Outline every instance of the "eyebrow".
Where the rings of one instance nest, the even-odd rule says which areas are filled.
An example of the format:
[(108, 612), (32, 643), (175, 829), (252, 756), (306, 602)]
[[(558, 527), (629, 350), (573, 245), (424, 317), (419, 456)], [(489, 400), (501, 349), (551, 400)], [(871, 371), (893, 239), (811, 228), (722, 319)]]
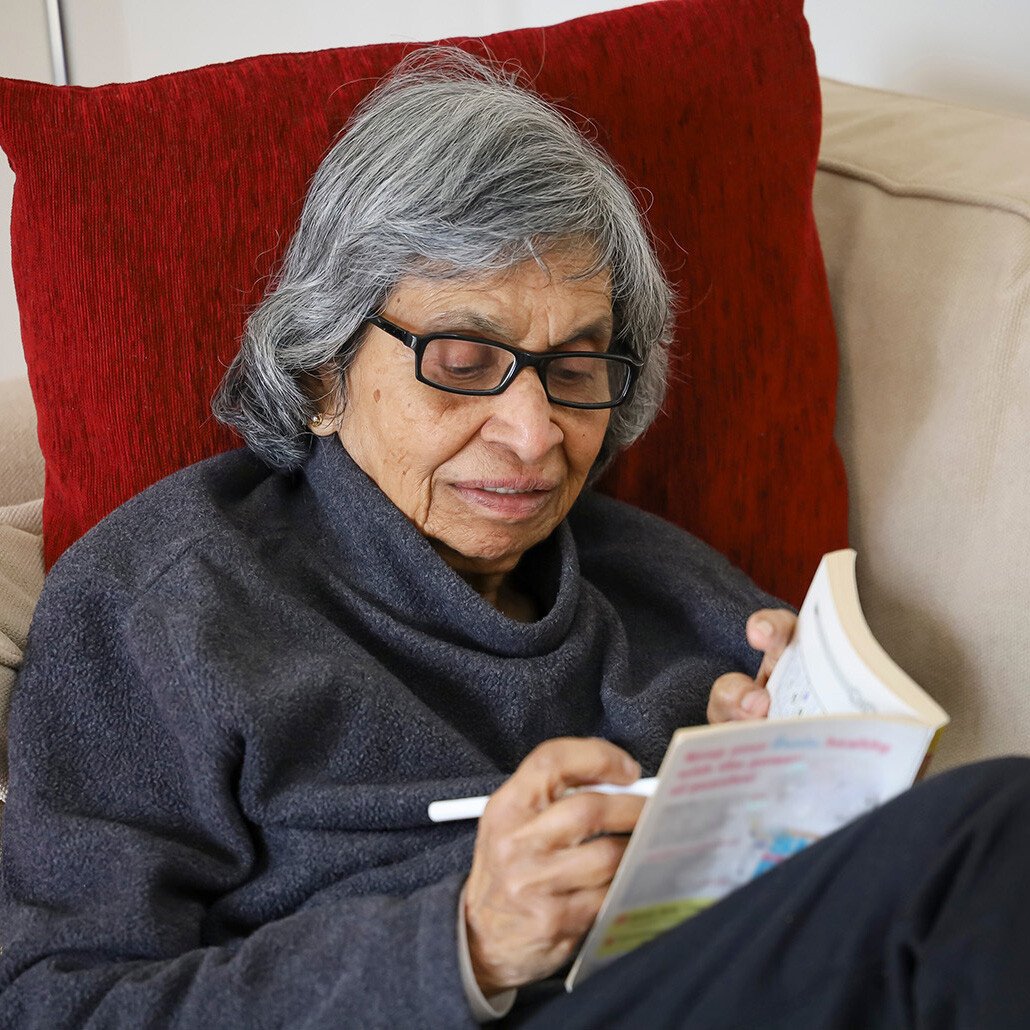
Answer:
[[(462, 333), (471, 332), (502, 342), (510, 343), (512, 335), (510, 327), (496, 321), (474, 309), (468, 308), (458, 308), (442, 312), (430, 318), (423, 335), (439, 331)], [(606, 313), (579, 327), (563, 339), (549, 344), (549, 348), (557, 348), (584, 339), (610, 339), (613, 332), (613, 319), (611, 313)]]

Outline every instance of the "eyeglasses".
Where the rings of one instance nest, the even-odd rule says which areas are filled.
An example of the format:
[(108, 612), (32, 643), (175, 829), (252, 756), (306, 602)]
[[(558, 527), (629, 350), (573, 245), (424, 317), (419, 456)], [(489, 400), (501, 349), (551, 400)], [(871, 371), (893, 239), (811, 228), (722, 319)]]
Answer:
[(490, 396), (502, 393), (525, 367), (536, 369), (549, 402), (573, 408), (600, 409), (617, 407), (626, 399), (640, 371), (641, 364), (628, 356), (582, 351), (562, 351), (544, 354), (531, 353), (499, 342), (456, 334), (437, 334), (417, 335), (405, 330), (379, 315), (373, 315), (364, 320), (399, 340), (414, 352), (416, 363), (416, 378), (424, 384), (449, 393), (472, 396)]

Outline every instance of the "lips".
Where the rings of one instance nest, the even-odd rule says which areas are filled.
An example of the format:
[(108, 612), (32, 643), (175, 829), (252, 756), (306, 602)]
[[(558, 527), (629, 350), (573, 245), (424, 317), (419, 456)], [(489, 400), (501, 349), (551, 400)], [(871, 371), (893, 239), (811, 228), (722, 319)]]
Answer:
[(452, 484), (456, 492), (470, 505), (482, 513), (510, 520), (528, 519), (539, 512), (548, 502), (557, 486), (554, 482), (540, 478), (512, 477), (500, 479), (465, 481)]

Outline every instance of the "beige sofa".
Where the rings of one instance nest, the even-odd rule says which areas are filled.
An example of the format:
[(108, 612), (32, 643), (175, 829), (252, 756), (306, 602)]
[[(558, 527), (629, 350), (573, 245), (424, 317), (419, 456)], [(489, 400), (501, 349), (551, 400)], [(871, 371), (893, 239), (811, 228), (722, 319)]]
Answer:
[(859, 582), (869, 623), (890, 654), (950, 712), (953, 721), (941, 742), (936, 769), (987, 755), (1030, 752), (1030, 383), (1030, 122), (824, 81), (824, 131), (815, 191), (815, 207), (828, 273), (841, 352), (837, 434), (849, 477), (851, 542), (859, 554)]
[[(954, 720), (940, 747), (936, 768), (992, 754), (1030, 751), (1030, 634), (1026, 633), (1030, 606), (1030, 141), (1030, 122), (824, 81), (825, 130), (814, 196), (842, 352), (838, 436), (850, 479), (851, 541), (859, 553), (859, 578), (868, 621), (889, 652), (949, 710)], [(39, 527), (42, 463), (34, 438), (34, 416), (26, 383), (0, 384), (0, 516), (0, 713), (25, 641), (28, 620), (43, 579)]]

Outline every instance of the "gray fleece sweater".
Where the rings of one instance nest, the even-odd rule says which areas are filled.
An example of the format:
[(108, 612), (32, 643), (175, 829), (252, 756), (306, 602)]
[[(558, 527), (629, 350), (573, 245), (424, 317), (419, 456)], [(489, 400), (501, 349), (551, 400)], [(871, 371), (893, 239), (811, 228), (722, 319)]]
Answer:
[(470, 862), (475, 826), (428, 822), (430, 800), (491, 792), (536, 743), (558, 735), (602, 735), (626, 748), (653, 774), (676, 726), (703, 721), (708, 688), (721, 672), (757, 666), (742, 632), (747, 614), (771, 600), (707, 547), (665, 522), (603, 497), (586, 495), (552, 537), (526, 555), (517, 572), (546, 615), (532, 624), (515, 623), (491, 607), (457, 576), (333, 439), (318, 443), (301, 473), (273, 473), (245, 450), (215, 457), (166, 479), (113, 513), (65, 555), (48, 578), (33, 626), (11, 718), (11, 786), (3, 833), (0, 987), (0, 1027), (55, 1029), (68, 1026), (300, 1027), (472, 1025), (458, 969), (454, 928), (458, 895)]

